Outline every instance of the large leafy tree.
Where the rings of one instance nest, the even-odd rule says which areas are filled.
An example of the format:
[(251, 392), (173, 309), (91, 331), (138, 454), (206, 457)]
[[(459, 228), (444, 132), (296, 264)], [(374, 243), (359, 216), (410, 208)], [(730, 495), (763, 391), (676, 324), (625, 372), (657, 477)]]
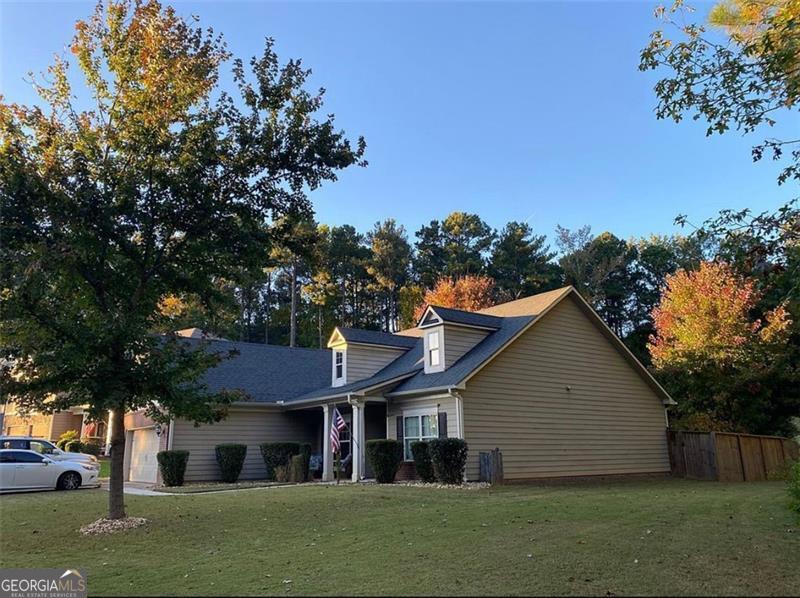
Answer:
[(494, 244), (489, 262), (489, 273), (494, 278), (499, 300), (511, 300), (556, 288), (562, 283), (561, 269), (553, 260), (557, 254), (551, 252), (544, 235), (534, 235), (532, 229), (527, 223), (509, 222), (500, 232)]
[(648, 339), (655, 331), (652, 316), (652, 312), (659, 303), (666, 278), (680, 269), (695, 270), (706, 254), (706, 245), (694, 236), (668, 236), (652, 235), (635, 242), (637, 257), (633, 265), (631, 274), (633, 283), (632, 294), (628, 303), (629, 331), (624, 338), (626, 344), (641, 362), (650, 364), (650, 354), (646, 347)]
[(760, 293), (753, 279), (739, 275), (726, 263), (703, 262), (696, 271), (680, 271), (668, 277), (664, 295), (653, 313), (656, 331), (649, 344), (656, 372), (677, 400), (678, 424), (687, 427), (773, 434), (790, 432), (790, 417), (797, 414), (800, 404), (800, 378), (796, 361), (788, 348), (791, 321), (784, 305), (766, 312), (758, 312)]
[(94, 418), (113, 410), (109, 517), (123, 518), (124, 421), (120, 414), (142, 408), (158, 419), (179, 417), (207, 423), (222, 418), (231, 394), (210, 392), (201, 382), (203, 372), (227, 356), (192, 349), (171, 336), (151, 333), (162, 317), (159, 307), (164, 297), (188, 295), (203, 298), (216, 292), (219, 281), (264, 264), (272, 241), (267, 222), (284, 214), (309, 212), (306, 191), (335, 178), (337, 170), (362, 161), (363, 139), (354, 148), (329, 117), (317, 120), (323, 94), (304, 90), (308, 73), (297, 60), (281, 64), (268, 40), (262, 57), (232, 63), (238, 99), (217, 91), (218, 73), (230, 57), (221, 39), (180, 18), (171, 8), (145, 0), (100, 3), (91, 18), (78, 22), (71, 49), (84, 80), (73, 88), (73, 72), (62, 58), (51, 67), (47, 84), (39, 84), (40, 107), (0, 103), (0, 199), (2, 203), (1, 305), (0, 342), (6, 357), (0, 391), (26, 409), (54, 411), (85, 404)]
[[(800, 3), (796, 0), (768, 0), (760, 3), (747, 0), (730, 0), (718, 4), (711, 12), (711, 24), (727, 33), (727, 39), (716, 37), (703, 23), (681, 22), (676, 15), (685, 16), (684, 4), (678, 0), (669, 10), (660, 7), (656, 13), (678, 37), (673, 40), (665, 28), (653, 32), (649, 45), (641, 52), (640, 70), (657, 70), (665, 76), (654, 86), (658, 102), (656, 110), (657, 117), (680, 121), (687, 115), (707, 123), (706, 135), (721, 134), (733, 129), (745, 134), (778, 124), (781, 116), (795, 116), (800, 89), (800, 51)], [(791, 135), (783, 138), (766, 137), (753, 148), (753, 158), (758, 161), (766, 154), (776, 159), (786, 159), (779, 177), (781, 183), (800, 179), (800, 140)]]

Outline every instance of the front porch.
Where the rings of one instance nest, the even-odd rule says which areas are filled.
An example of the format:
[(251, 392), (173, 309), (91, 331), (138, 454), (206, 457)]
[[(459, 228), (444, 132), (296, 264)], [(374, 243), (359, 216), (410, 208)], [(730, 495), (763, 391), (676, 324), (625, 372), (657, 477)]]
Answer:
[(315, 424), (317, 441), (313, 447), (315, 453), (322, 456), (321, 481), (326, 482), (333, 481), (335, 477), (336, 457), (331, 448), (330, 433), (334, 414), (337, 409), (346, 423), (346, 428), (340, 432), (340, 448), (341, 470), (344, 478), (345, 474), (355, 483), (373, 477), (371, 468), (366, 459), (365, 449), (367, 440), (387, 438), (387, 407), (385, 399), (375, 397), (328, 402), (319, 405), (299, 407), (290, 411), (303, 416), (306, 420)]

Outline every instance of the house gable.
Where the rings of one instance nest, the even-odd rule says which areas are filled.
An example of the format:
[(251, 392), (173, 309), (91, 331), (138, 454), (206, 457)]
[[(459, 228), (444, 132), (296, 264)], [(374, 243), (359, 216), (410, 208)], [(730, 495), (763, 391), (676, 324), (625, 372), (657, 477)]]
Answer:
[(478, 453), (498, 447), (503, 451), (505, 474), (508, 479), (519, 479), (621, 473), (648, 473), (670, 471), (664, 431), (666, 425), (663, 398), (631, 364), (624, 354), (587, 313), (576, 292), (561, 298), (469, 378), (462, 393), (465, 437), (470, 447), (469, 478), (477, 478)]

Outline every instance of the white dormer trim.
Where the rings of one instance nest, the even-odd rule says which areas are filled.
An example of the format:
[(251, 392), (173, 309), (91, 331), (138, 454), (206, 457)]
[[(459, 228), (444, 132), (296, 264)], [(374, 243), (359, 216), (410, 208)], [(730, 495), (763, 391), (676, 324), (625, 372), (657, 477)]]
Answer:
[[(445, 349), (444, 326), (440, 326), (425, 331), (423, 336), (424, 344), (424, 372), (427, 374), (441, 372), (445, 370)], [(435, 362), (438, 357), (438, 363)]]
[[(344, 386), (347, 382), (347, 355), (346, 346), (343, 345), (337, 348), (333, 348), (331, 352), (332, 356), (332, 387)], [(341, 365), (341, 377), (337, 377), (338, 366)], [(337, 363), (338, 356), (341, 356), (341, 364)]]
[(418, 327), (422, 329), (442, 324), (442, 320), (440, 316), (436, 313), (432, 306), (428, 306), (420, 318), (418, 322)]

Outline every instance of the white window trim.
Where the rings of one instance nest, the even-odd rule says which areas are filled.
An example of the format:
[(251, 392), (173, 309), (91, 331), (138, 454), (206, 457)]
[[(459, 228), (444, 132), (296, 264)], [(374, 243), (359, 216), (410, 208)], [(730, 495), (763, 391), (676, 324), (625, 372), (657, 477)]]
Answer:
[[(425, 332), (424, 339), (424, 373), (435, 373), (444, 371), (446, 358), (445, 351), (445, 343), (444, 326)], [(434, 367), (430, 362), (430, 355), (429, 338), (435, 334), (439, 336), (439, 345), (440, 363)]]
[[(347, 373), (347, 351), (343, 348), (338, 349), (334, 348), (332, 351), (332, 386), (335, 387), (346, 385)], [(342, 378), (336, 378), (336, 357), (337, 353), (342, 353)]]
[[(401, 413), (403, 430), (403, 460), (409, 462), (413, 462), (413, 458), (406, 458), (405, 449), (407, 437), (405, 434), (405, 419), (409, 417), (434, 416), (436, 423), (436, 436), (427, 437), (430, 439), (438, 438), (440, 433), (438, 426), (438, 406), (422, 408), (406, 410)], [(422, 434), (422, 425), (420, 420), (419, 425), (420, 434)], [(425, 437), (420, 436), (413, 438), (420, 440)]]

